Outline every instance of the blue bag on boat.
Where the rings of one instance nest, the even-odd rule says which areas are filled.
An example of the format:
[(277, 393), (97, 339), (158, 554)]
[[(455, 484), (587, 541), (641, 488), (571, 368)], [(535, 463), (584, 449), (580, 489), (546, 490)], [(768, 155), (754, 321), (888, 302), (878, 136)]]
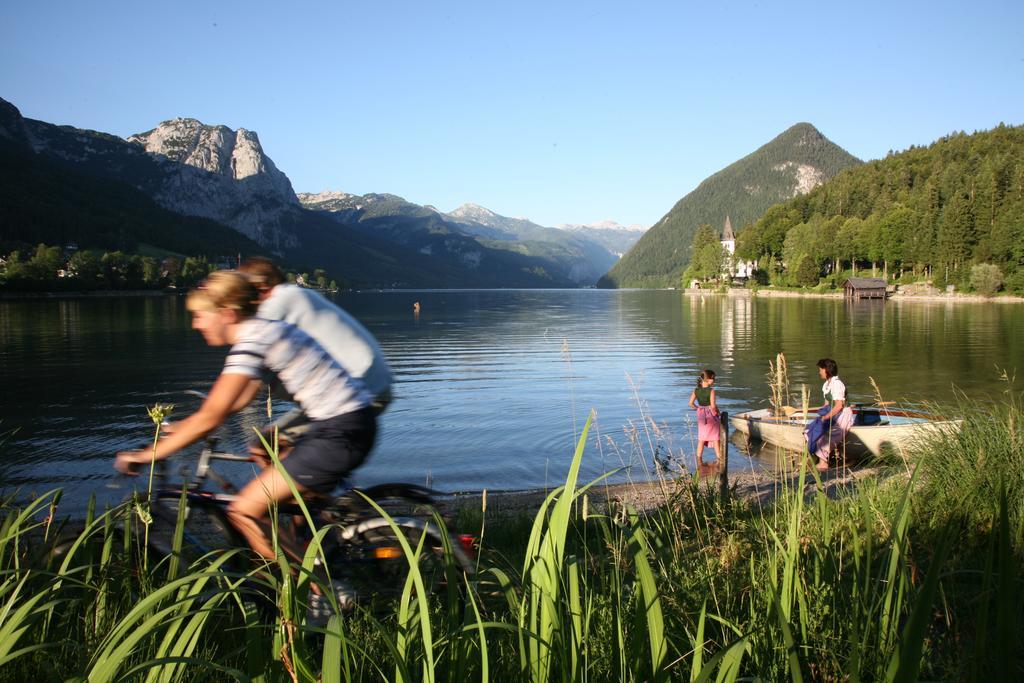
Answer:
[(854, 424), (860, 426), (867, 426), (879, 424), (882, 421), (880, 411), (877, 409), (858, 407), (858, 410), (855, 415)]
[(818, 410), (818, 417), (809, 424), (805, 430), (808, 446), (808, 451), (811, 456), (815, 454), (817, 444), (820, 438), (829, 430), (822, 418), (828, 413), (830, 409), (827, 405)]

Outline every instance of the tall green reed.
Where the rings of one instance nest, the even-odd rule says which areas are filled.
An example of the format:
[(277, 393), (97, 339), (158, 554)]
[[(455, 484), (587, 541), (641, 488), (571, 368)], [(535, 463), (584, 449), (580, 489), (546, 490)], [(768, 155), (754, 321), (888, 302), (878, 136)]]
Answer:
[[(918, 471), (870, 484), (832, 500), (804, 457), (785, 473), (773, 501), (762, 506), (734, 498), (725, 501), (695, 479), (674, 482), (664, 505), (643, 514), (621, 504), (600, 512), (592, 500), (599, 488), (576, 483), (591, 421), (583, 429), (564, 486), (547, 497), (530, 525), (490, 518), (488, 537), (504, 543), (503, 553), (522, 552), (517, 568), (503, 569), (485, 547), (476, 577), (447, 578), (448, 589), (436, 594), (423, 571), (423, 538), (401, 544), (408, 571), (403, 590), (387, 612), (339, 609), (324, 626), (306, 620), (309, 591), (314, 583), (333, 596), (327, 576), (316, 568), (332, 528), (309, 514), (312, 540), (300, 560), (279, 551), (276, 561), (240, 571), (229, 567), (232, 556), (221, 552), (171, 569), (173, 558), (144, 565), (131, 561), (145, 538), (129, 506), (90, 516), (84, 529), (65, 543), (60, 556), (45, 562), (30, 546), (52, 544), (51, 519), (56, 493), (17, 509), (10, 500), (0, 508), (0, 680), (33, 678), (172, 681), (208, 678), (273, 681), (432, 680), (506, 680), (515, 676), (536, 681), (791, 679), (906, 680), (933, 678), (976, 680), (1013, 677), (1021, 671), (1021, 541), (1013, 476), (1005, 476), (994, 497), (975, 509), (961, 509), (977, 493), (943, 489), (931, 459), (974, 453), (1012, 465), (999, 442), (1018, 438), (1019, 417), (1009, 406), (986, 419), (967, 419), (961, 435), (946, 435), (938, 450), (908, 454)], [(967, 471), (963, 485), (990, 488), (992, 483)], [(270, 598), (256, 610), (257, 592)], [(377, 513), (397, 524), (383, 506)]]

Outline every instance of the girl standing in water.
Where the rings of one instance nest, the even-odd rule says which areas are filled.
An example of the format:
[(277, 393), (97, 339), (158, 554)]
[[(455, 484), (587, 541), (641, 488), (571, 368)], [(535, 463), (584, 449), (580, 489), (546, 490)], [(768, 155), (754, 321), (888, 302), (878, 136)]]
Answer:
[(702, 455), (706, 443), (713, 447), (717, 459), (721, 461), (720, 444), (720, 420), (716, 400), (716, 393), (714, 389), (715, 373), (709, 369), (705, 369), (699, 374), (697, 386), (690, 396), (689, 406), (697, 411), (698, 433), (698, 441), (696, 453), (697, 465), (703, 464)]

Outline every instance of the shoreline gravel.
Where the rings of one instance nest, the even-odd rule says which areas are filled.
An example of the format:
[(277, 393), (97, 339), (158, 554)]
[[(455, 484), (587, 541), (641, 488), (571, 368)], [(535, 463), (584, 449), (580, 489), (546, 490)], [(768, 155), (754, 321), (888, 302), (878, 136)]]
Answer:
[[(595, 485), (587, 493), (589, 507), (596, 512), (605, 512), (611, 504), (625, 504), (641, 512), (650, 512), (665, 504), (688, 489), (695, 474), (686, 473), (678, 477), (651, 481)], [(500, 517), (535, 515), (552, 489), (530, 489), (463, 492), (445, 496), (442, 500), (458, 510), (480, 510), (486, 494), (486, 512)], [(729, 494), (757, 505), (769, 505), (780, 493), (792, 491), (799, 483), (797, 473), (744, 472), (728, 475)], [(832, 498), (839, 498), (850, 493), (863, 479), (883, 475), (879, 468), (832, 468), (821, 478), (823, 491)], [(721, 482), (717, 465), (707, 465), (696, 474), (700, 485), (707, 486), (716, 492), (720, 491)], [(804, 476), (803, 487), (806, 494), (812, 492), (818, 487), (814, 476), (809, 470)]]

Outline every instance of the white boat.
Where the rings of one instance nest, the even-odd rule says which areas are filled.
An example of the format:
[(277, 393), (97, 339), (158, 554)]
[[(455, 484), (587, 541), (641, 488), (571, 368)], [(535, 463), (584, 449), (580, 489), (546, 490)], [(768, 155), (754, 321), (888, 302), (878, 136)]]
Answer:
[[(865, 409), (855, 408), (855, 417), (861, 412), (868, 423), (873, 419), (877, 421), (872, 424), (855, 424), (846, 436), (846, 455), (853, 457), (869, 453), (878, 456), (885, 449), (904, 451), (923, 441), (943, 433), (954, 433), (960, 429), (962, 421), (942, 419), (915, 411), (895, 409), (875, 408)], [(737, 414), (730, 417), (730, 425), (736, 430), (752, 439), (760, 440), (784, 449), (798, 452), (808, 450), (803, 430), (818, 415), (796, 412), (789, 416), (776, 416), (773, 410), (767, 408)]]

